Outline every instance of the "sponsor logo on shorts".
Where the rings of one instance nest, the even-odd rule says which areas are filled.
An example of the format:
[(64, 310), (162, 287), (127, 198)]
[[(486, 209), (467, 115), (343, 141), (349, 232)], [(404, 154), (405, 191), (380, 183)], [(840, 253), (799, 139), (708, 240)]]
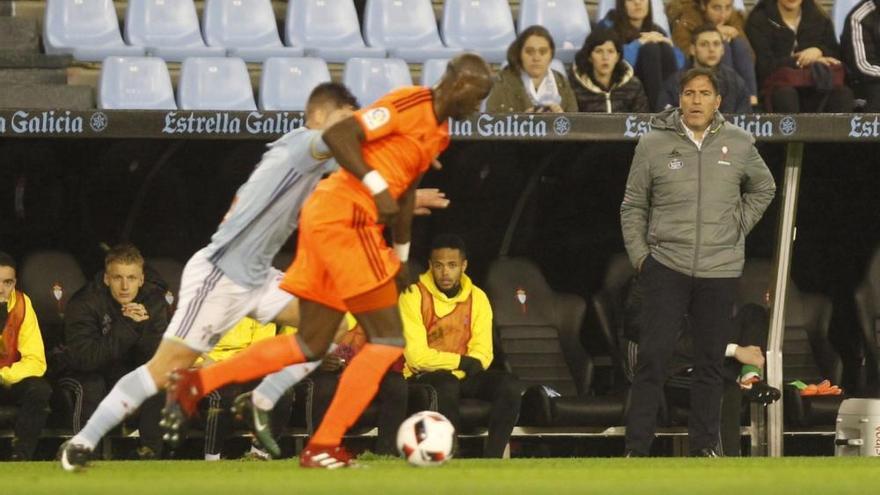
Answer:
[(368, 110), (362, 116), (364, 123), (368, 130), (374, 130), (388, 123), (390, 119), (390, 111), (384, 107), (379, 107)]

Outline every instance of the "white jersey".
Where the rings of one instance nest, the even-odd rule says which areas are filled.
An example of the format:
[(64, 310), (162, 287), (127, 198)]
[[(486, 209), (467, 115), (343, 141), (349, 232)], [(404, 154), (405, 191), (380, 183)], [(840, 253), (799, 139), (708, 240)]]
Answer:
[(324, 174), (334, 170), (337, 166), (321, 137), (322, 132), (300, 127), (270, 144), (268, 150), (249, 178), (238, 190), (228, 213), (205, 249), (209, 261), (220, 269), (228, 278), (246, 288), (255, 288), (264, 285), (274, 257), (296, 228), (301, 206)]

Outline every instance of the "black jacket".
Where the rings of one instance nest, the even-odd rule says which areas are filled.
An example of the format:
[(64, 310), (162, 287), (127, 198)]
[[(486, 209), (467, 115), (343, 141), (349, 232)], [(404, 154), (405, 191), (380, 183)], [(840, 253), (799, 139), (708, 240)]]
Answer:
[(581, 73), (573, 63), (568, 75), (580, 112), (607, 113), (645, 113), (649, 112), (648, 102), (641, 81), (634, 75), (632, 67), (622, 60), (618, 63), (623, 65), (624, 69), (618, 79), (613, 81), (608, 89), (601, 88), (587, 73)]
[[(723, 114), (746, 114), (752, 112), (748, 88), (742, 77), (733, 69), (723, 64), (718, 64), (715, 71), (719, 84), (719, 93), (723, 97), (719, 111)], [(693, 65), (689, 64), (682, 70), (671, 76), (665, 81), (663, 91), (659, 94), (658, 104), (665, 108), (666, 106), (679, 107), (680, 81), (683, 76)]]
[(122, 315), (120, 304), (113, 299), (109, 289), (103, 282), (103, 271), (88, 284), (73, 295), (66, 308), (64, 327), (68, 369), (74, 372), (94, 372), (117, 375), (131, 370), (147, 361), (154, 353), (168, 324), (169, 307), (165, 299), (165, 288), (147, 279), (134, 301), (144, 305), (150, 318), (142, 322), (136, 322)]
[[(848, 73), (853, 80), (860, 83), (865, 82), (876, 83), (880, 82), (880, 13), (874, 0), (863, 0), (852, 9), (847, 17), (841, 39), (841, 51)], [(856, 21), (857, 29), (853, 30), (852, 21)]]
[(747, 20), (745, 28), (747, 36), (756, 54), (756, 74), (759, 87), (763, 86), (764, 80), (780, 67), (796, 67), (792, 53), (813, 47), (819, 48), (824, 56), (840, 58), (839, 47), (832, 23), (828, 16), (817, 7), (814, 0), (804, 0), (802, 4), (802, 17), (796, 34), (782, 21), (776, 0), (761, 0), (753, 9)]

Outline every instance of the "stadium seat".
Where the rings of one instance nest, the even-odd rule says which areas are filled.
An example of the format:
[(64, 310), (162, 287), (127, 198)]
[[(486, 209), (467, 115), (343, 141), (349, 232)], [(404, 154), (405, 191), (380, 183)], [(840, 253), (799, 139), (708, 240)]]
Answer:
[(207, 0), (203, 11), (203, 29), (206, 42), (211, 47), (225, 47), (228, 56), (238, 57), (248, 62), (261, 62), (270, 57), (290, 57), (303, 56), (302, 48), (286, 47), (281, 42), (272, 5), (270, 0)]
[(43, 25), (43, 41), (46, 53), (51, 55), (60, 54), (72, 54), (75, 59), (85, 61), (100, 61), (109, 56), (144, 56), (144, 47), (129, 46), (124, 43), (120, 33), (118, 20), (113, 0), (77, 0), (75, 1), (51, 1), (46, 3)]
[(555, 292), (549, 286), (537, 266), (531, 261), (521, 258), (501, 258), (491, 264), (487, 278), (487, 293), (493, 308), (495, 330), (506, 367), (516, 374), (529, 388), (524, 396), (521, 424), (531, 426), (610, 426), (622, 424), (625, 401), (623, 397), (599, 397), (590, 395), (593, 367), (592, 359), (580, 343), (580, 330), (586, 310), (586, 303), (579, 296)]
[[(53, 250), (39, 250), (26, 255), (17, 274), (21, 289), (30, 297), (39, 322), (48, 364), (47, 376), (56, 377), (63, 372), (65, 363), (63, 350), (64, 334), (64, 314), (66, 306), (72, 296), (86, 284), (86, 279), (77, 260), (68, 252)], [(49, 420), (50, 424), (62, 426), (74, 432), (79, 431), (87, 418), (82, 418), (82, 388), (78, 381), (70, 378), (61, 378), (53, 381), (53, 395), (51, 400), (52, 414)]]
[(171, 81), (165, 62), (161, 58), (147, 57), (107, 57), (102, 64), (98, 92), (98, 107), (104, 109), (141, 109), (172, 110), (177, 108)]
[(520, 4), (518, 27), (520, 32), (533, 25), (541, 25), (549, 30), (554, 39), (555, 45), (555, 57), (567, 63), (572, 63), (575, 54), (582, 46), (584, 41), (591, 31), (589, 16), (583, 0), (522, 0)]
[(224, 48), (206, 46), (201, 33), (197, 13), (193, 0), (129, 0), (127, 5), (124, 37), (127, 44), (145, 47), (148, 55), (156, 56), (172, 62), (182, 62), (186, 57), (225, 56), (226, 52)]
[(431, 87), (440, 80), (446, 70), (448, 63), (450, 59), (445, 58), (426, 59), (422, 65), (422, 69), (420, 83), (423, 86)]
[(285, 25), (285, 38), (288, 45), (304, 48), (307, 55), (322, 58), (329, 63), (343, 63), (354, 57), (386, 57), (386, 51), (382, 48), (366, 46), (362, 38), (356, 10), (352, 0), (290, 0), (288, 4)]
[(864, 278), (855, 291), (855, 298), (858, 317), (860, 323), (865, 365), (863, 381), (866, 387), (866, 396), (873, 397), (880, 397), (880, 337), (880, 295), (880, 246), (874, 252), (867, 267)]
[(361, 106), (367, 106), (391, 90), (399, 87), (413, 85), (407, 62), (398, 59), (352, 58), (347, 61), (344, 68), (343, 82), (357, 98)]
[(178, 91), (178, 107), (183, 110), (237, 110), (241, 111), (256, 110), (253, 93), (247, 68), (243, 60), (239, 58), (196, 57), (186, 59), (182, 65)]
[(624, 313), (626, 301), (631, 283), (636, 274), (626, 254), (620, 253), (613, 256), (607, 266), (603, 283), (599, 291), (591, 297), (591, 302), (596, 315), (599, 330), (607, 347), (615, 372), (628, 382), (632, 379), (629, 370), (625, 364), (623, 335)]
[(850, 12), (859, 2), (859, 0), (834, 0), (831, 12), (831, 17), (834, 27), (836, 39), (839, 41), (841, 37), (847, 17)]
[[(663, 28), (668, 35), (671, 33), (668, 18), (665, 11), (665, 5), (663, 0), (651, 0), (651, 5), (652, 15), (654, 23)], [(597, 20), (601, 21), (607, 14), (611, 10), (615, 8), (615, 0), (599, 0), (597, 8)], [(734, 0), (734, 7), (744, 12), (743, 0)]]
[[(783, 384), (798, 380), (811, 384), (827, 379), (837, 386), (841, 384), (843, 369), (841, 358), (833, 348), (828, 338), (832, 313), (832, 302), (827, 296), (801, 292), (789, 277), (786, 295), (785, 318), (785, 328), (783, 340)], [(838, 408), (844, 396), (823, 396), (801, 397), (798, 390), (789, 385), (784, 385), (783, 396), (786, 425), (797, 427), (834, 426)], [(764, 307), (765, 293), (774, 274), (771, 263), (767, 260), (751, 259), (746, 262), (740, 282), (737, 299), (738, 304), (754, 303)]]
[(478, 53), (490, 63), (500, 63), (505, 60), (508, 47), (516, 38), (512, 16), (507, 0), (445, 0), (441, 30), (445, 44), (449, 47), (473, 51)]
[(462, 50), (445, 47), (440, 38), (431, 0), (367, 0), (364, 16), (364, 32), (367, 43), (371, 46), (388, 50), (390, 57), (402, 58), (410, 63), (420, 63), (432, 58), (450, 58)]
[(288, 110), (301, 111), (305, 109), (309, 94), (318, 84), (331, 81), (331, 77), (326, 62), (319, 58), (281, 58), (273, 57), (266, 60), (263, 65), (259, 96), (259, 108), (263, 110)]

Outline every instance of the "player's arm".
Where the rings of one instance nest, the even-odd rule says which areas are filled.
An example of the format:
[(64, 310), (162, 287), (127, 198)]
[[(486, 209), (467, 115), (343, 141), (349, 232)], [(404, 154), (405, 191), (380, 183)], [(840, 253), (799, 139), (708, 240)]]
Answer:
[(407, 264), (411, 240), (412, 220), (414, 215), (416, 192), (417, 186), (421, 179), (421, 177), (412, 183), (408, 189), (399, 200), (400, 213), (398, 215), (392, 228), (392, 236), (394, 249), (401, 261), (401, 267), (397, 276), (397, 281), (399, 290), (404, 291), (408, 290), (409, 282), (409, 276)]
[(365, 131), (355, 117), (348, 117), (327, 129), (323, 134), (323, 139), (341, 167), (362, 181), (368, 189), (372, 193), (377, 206), (379, 223), (389, 224), (397, 215), (399, 211), (398, 205), (391, 196), (384, 178), (367, 164), (362, 153), (362, 144), (366, 139)]

